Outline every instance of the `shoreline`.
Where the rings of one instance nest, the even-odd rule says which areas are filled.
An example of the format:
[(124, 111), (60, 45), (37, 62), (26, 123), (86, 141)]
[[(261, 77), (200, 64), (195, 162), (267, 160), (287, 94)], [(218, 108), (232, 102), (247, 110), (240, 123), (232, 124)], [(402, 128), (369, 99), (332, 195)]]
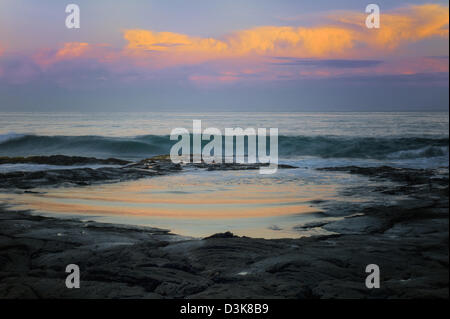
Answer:
[[(67, 185), (78, 186), (84, 186), (105, 183), (112, 183), (122, 181), (136, 180), (141, 178), (173, 174), (189, 169), (201, 169), (207, 171), (250, 170), (257, 170), (263, 167), (268, 167), (270, 164), (252, 163), (245, 163), (241, 164), (233, 163), (218, 163), (208, 164), (204, 162), (196, 163), (191, 162), (180, 164), (173, 163), (168, 155), (163, 155), (155, 156), (135, 162), (130, 162), (115, 158), (103, 159), (57, 155), (51, 156), (11, 157), (0, 157), (0, 164), (18, 163), (49, 164), (54, 165), (56, 161), (60, 166), (69, 166), (82, 163), (83, 164), (121, 164), (121, 167), (102, 167), (94, 169), (89, 167), (77, 168), (71, 168), (35, 171), (17, 171), (0, 173), (0, 191), (5, 191), (13, 189), (18, 190), (27, 190), (44, 186), (50, 186), (55, 187)], [(283, 169), (291, 169), (298, 167), (285, 164), (278, 164), (276, 168)]]
[[(24, 212), (0, 210), (0, 298), (435, 298), (448, 298), (448, 167), (444, 171), (411, 169), (342, 167), (326, 169), (346, 171), (351, 174), (363, 174), (371, 178), (396, 180), (395, 185), (373, 191), (406, 195), (408, 200), (389, 206), (374, 206), (363, 209), (359, 214), (338, 220), (302, 226), (312, 228), (318, 227), (338, 234), (290, 239), (263, 239), (235, 236), (228, 232), (200, 239), (186, 238), (161, 229), (99, 223), (37, 216)], [(65, 284), (65, 266), (72, 263), (80, 265), (82, 289), (66, 289)], [(381, 288), (369, 290), (365, 286), (365, 265), (377, 263), (381, 271)]]

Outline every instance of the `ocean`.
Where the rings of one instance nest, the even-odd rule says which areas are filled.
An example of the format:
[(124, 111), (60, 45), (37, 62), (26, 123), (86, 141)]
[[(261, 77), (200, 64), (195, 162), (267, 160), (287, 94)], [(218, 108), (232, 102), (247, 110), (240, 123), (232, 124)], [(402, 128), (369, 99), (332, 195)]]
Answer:
[[(314, 235), (314, 229), (303, 230), (300, 226), (320, 218), (340, 218), (356, 213), (358, 209), (374, 202), (386, 205), (401, 198), (395, 195), (382, 197), (370, 191), (371, 187), (382, 187), (386, 182), (372, 180), (366, 177), (339, 172), (321, 171), (316, 168), (340, 166), (389, 166), (407, 168), (431, 168), (448, 167), (449, 155), (449, 113), (208, 113), (45, 113), (4, 113), (0, 114), (0, 156), (62, 155), (125, 159), (135, 161), (161, 154), (168, 154), (174, 142), (169, 139), (171, 130), (178, 127), (192, 130), (192, 120), (202, 120), (202, 128), (215, 127), (223, 131), (226, 127), (279, 128), (279, 162), (296, 166), (298, 169), (279, 169), (276, 174), (264, 176), (255, 171), (223, 171), (187, 170), (180, 174), (146, 178), (135, 181), (80, 187), (41, 188), (38, 193), (0, 193), (0, 200), (21, 209), (29, 209), (38, 214), (42, 214), (164, 228), (185, 236), (202, 237), (225, 231), (253, 237), (278, 238)], [(49, 170), (67, 168), (67, 166), (28, 164), (2, 164), (0, 172)], [(97, 164), (88, 166), (94, 169), (102, 166)]]

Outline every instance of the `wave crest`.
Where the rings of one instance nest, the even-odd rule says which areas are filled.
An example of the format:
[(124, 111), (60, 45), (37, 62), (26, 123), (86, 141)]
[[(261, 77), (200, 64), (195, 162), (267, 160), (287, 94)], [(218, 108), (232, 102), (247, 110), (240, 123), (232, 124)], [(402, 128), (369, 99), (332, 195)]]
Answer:
[[(306, 156), (325, 158), (391, 159), (424, 158), (442, 156), (448, 156), (449, 150), (449, 138), (423, 138), (413, 137), (391, 138), (321, 136), (279, 136), (279, 153), (280, 157), (288, 158)], [(7, 134), (0, 136), (0, 155), (7, 156), (49, 155), (58, 154), (72, 156), (76, 155), (102, 157), (114, 157), (128, 159), (139, 159), (160, 154), (168, 154), (175, 141), (170, 141), (169, 136), (151, 135), (132, 137), (73, 136), (50, 136)]]

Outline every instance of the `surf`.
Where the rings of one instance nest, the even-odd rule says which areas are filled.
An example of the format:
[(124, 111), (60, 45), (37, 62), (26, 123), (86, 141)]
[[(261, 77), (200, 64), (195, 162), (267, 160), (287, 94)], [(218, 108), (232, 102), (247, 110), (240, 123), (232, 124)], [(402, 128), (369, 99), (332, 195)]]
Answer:
[[(399, 159), (432, 158), (448, 156), (449, 152), (449, 141), (448, 136), (444, 137), (359, 137), (329, 136), (279, 135), (279, 158), (295, 158), (309, 156), (327, 159), (334, 158), (365, 159)], [(91, 156), (101, 158), (115, 157), (116, 158), (136, 160), (162, 154), (168, 154), (175, 141), (171, 141), (169, 135), (146, 135), (126, 137), (112, 137), (91, 135), (85, 136), (69, 136), (59, 135), (53, 136), (10, 133), (6, 135), (0, 135), (0, 156), (19, 156), (46, 155)], [(203, 147), (208, 141), (202, 141)]]

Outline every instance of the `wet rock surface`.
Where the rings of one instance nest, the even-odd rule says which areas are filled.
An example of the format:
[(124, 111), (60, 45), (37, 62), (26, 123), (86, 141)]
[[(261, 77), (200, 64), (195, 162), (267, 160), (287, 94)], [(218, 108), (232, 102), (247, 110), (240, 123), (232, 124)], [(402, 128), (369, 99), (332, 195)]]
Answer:
[[(327, 219), (307, 227), (321, 227), (335, 234), (305, 238), (270, 240), (235, 236), (228, 232), (201, 239), (184, 238), (164, 230), (39, 217), (26, 212), (0, 211), (0, 297), (7, 298), (315, 298), (448, 298), (448, 191), (448, 171), (401, 170), (389, 168), (377, 169), (329, 168), (383, 179), (390, 178), (388, 171), (393, 170), (395, 182), (388, 191), (407, 195), (404, 200), (395, 205), (367, 207), (355, 215), (334, 220)], [(79, 265), (81, 273), (81, 289), (67, 289), (65, 285), (65, 266), (73, 263)], [(365, 267), (369, 264), (378, 264), (381, 272), (381, 289), (367, 289)]]
[(129, 161), (113, 158), (103, 159), (99, 159), (91, 157), (68, 156), (62, 155), (53, 155), (49, 156), (40, 156), (18, 157), (0, 157), (0, 164), (35, 164), (58, 165), (62, 166), (75, 165), (99, 164), (112, 165), (125, 165), (130, 163)]
[[(195, 163), (177, 164), (173, 163), (167, 155), (157, 156), (134, 163), (117, 159), (102, 159), (79, 157), (72, 157), (56, 155), (47, 157), (43, 156), (36, 157), (16, 158), (0, 158), (0, 164), (23, 163), (45, 164), (52, 165), (83, 165), (92, 164), (115, 165), (123, 165), (120, 167), (80, 168), (34, 171), (16, 171), (4, 173), (0, 173), (0, 189), (10, 190), (13, 189), (31, 189), (39, 187), (54, 186), (84, 186), (94, 184), (132, 180), (158, 175), (163, 175), (176, 173), (188, 169), (223, 170), (255, 170), (268, 165), (257, 163), (253, 164), (223, 163), (210, 164), (202, 163)], [(296, 168), (296, 167), (288, 165), (277, 165), (281, 169)]]

